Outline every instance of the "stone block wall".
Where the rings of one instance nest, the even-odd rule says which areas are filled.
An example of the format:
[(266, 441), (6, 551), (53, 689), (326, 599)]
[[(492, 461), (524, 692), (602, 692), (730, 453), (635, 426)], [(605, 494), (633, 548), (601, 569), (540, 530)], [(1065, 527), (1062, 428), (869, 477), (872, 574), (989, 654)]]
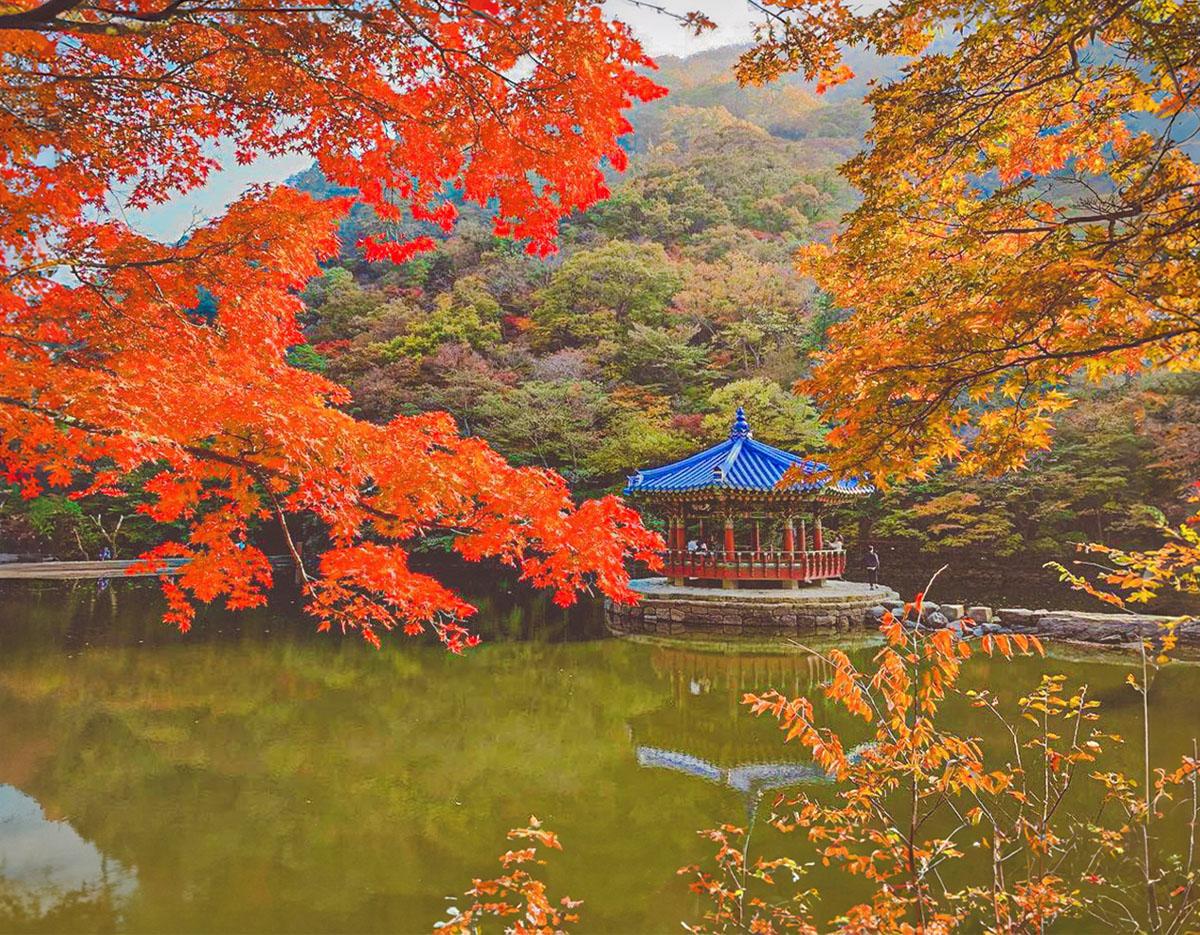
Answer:
[[(616, 634), (699, 635), (726, 637), (782, 637), (876, 629), (886, 608), (902, 614), (903, 604), (892, 591), (883, 588), (867, 594), (807, 593), (738, 598), (737, 592), (714, 590), (710, 595), (697, 588), (685, 588), (674, 594), (646, 593), (636, 605), (604, 604), (607, 627)], [(970, 616), (974, 631), (1032, 633), (1044, 639), (1107, 645), (1135, 645), (1142, 638), (1161, 639), (1165, 617), (1081, 612), (977, 607), (928, 604), (920, 626), (929, 629), (963, 626), (966, 622), (946, 618), (944, 610), (957, 617)], [(1180, 646), (1200, 647), (1200, 620), (1189, 620), (1178, 625), (1174, 631)], [(979, 634), (956, 630), (964, 638)]]
[(889, 590), (866, 597), (833, 596), (819, 600), (740, 600), (726, 596), (718, 598), (645, 596), (635, 605), (624, 605), (605, 601), (606, 622), (612, 631), (619, 634), (653, 634), (666, 635), (693, 634), (758, 637), (840, 632), (863, 628), (866, 609), (877, 602), (879, 594), (894, 595)]

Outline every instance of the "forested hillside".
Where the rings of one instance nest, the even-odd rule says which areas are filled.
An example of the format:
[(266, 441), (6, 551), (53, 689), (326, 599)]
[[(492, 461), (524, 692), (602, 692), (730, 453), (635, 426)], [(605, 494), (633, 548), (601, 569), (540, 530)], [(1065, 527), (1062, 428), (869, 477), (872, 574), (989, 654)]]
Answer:
[[(675, 458), (723, 435), (734, 405), (745, 403), (758, 438), (797, 450), (819, 452), (825, 430), (808, 401), (789, 392), (822, 344), (827, 324), (843, 315), (793, 271), (792, 253), (800, 243), (828, 236), (854, 197), (835, 167), (858, 147), (869, 116), (859, 100), (867, 80), (886, 76), (894, 64), (858, 59), (855, 81), (821, 97), (795, 80), (760, 88), (740, 88), (730, 75), (733, 49), (659, 63), (672, 95), (637, 110), (630, 170), (613, 180), (613, 197), (568, 225), (557, 257), (533, 259), (474, 219), (430, 253), (402, 266), (362, 263), (351, 244), (374, 223), (361, 215), (344, 233), (345, 255), (306, 292), (310, 345), (292, 352), (298, 365), (320, 368), (352, 389), (356, 411), (374, 420), (427, 409), (448, 409), (466, 430), (484, 436), (514, 461), (556, 467), (582, 492), (616, 488), (630, 469)], [(996, 479), (941, 475), (875, 499), (861, 514), (843, 519), (849, 540), (878, 537), (909, 553), (972, 561), (977, 554), (1024, 563), (1065, 555), (1081, 540), (1140, 541), (1154, 508), (1178, 515), (1180, 489), (1198, 473), (1200, 386), (1191, 376), (1163, 376), (1087, 392), (1064, 418), (1053, 450), (1037, 458), (1025, 472)], [(321, 179), (310, 172), (294, 183), (320, 193)], [(920, 354), (920, 348), (896, 348), (897, 355)]]
[[(614, 486), (631, 467), (674, 457), (723, 432), (733, 404), (742, 400), (753, 410), (758, 437), (793, 448), (816, 449), (823, 430), (808, 404), (790, 393), (832, 312), (792, 268), (791, 254), (804, 241), (827, 236), (854, 198), (835, 166), (857, 146), (866, 115), (857, 102), (831, 103), (795, 84), (750, 91), (739, 89), (728, 73), (728, 51), (663, 62), (661, 78), (675, 90), (670, 98), (638, 109), (630, 170), (613, 178), (613, 197), (566, 227), (560, 253), (546, 260), (526, 256), (519, 245), (494, 237), (482, 218), (472, 217), (433, 251), (401, 266), (363, 263), (351, 245), (376, 222), (361, 214), (344, 232), (344, 258), (307, 289), (309, 346), (292, 352), (297, 363), (320, 368), (353, 390), (356, 410), (375, 420), (426, 409), (446, 409), (469, 431), (485, 436), (514, 461), (554, 466), (585, 490)], [(293, 181), (300, 187), (322, 194), (324, 181), (312, 172)]]

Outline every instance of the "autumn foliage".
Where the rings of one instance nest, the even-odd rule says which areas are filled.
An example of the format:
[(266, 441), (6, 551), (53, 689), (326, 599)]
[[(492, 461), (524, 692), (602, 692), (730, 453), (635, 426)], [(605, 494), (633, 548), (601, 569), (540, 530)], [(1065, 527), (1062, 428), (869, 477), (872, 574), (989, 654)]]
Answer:
[(547, 862), (538, 856), (539, 848), (563, 850), (557, 834), (544, 828), (536, 817), (531, 816), (528, 826), (508, 831), (508, 839), (527, 843), (527, 846), (507, 850), (499, 859), (504, 871), (493, 879), (475, 879), (466, 896), (471, 902), (464, 908), (453, 906), (448, 921), (436, 923), (433, 931), (447, 935), (467, 935), (481, 931), (485, 920), (495, 918), (504, 921), (504, 931), (518, 935), (550, 935), (564, 931), (579, 921), (577, 909), (583, 902), (566, 896), (555, 900), (550, 897), (547, 886), (533, 869)]
[[(232, 608), (260, 604), (272, 574), (265, 555), (246, 539), (253, 524), (276, 523), (303, 573), (312, 612), (324, 627), (358, 628), (370, 639), (400, 621), (413, 631), (432, 624), (451, 649), (463, 647), (468, 606), (434, 580), (409, 570), (405, 542), (433, 531), (452, 531), (457, 551), (470, 558), (498, 557), (567, 604), (579, 588), (594, 585), (616, 599), (629, 599), (625, 561), (648, 557), (659, 543), (630, 509), (611, 497), (575, 507), (561, 478), (546, 471), (513, 469), (479, 440), (460, 437), (450, 418), (432, 415), (370, 425), (343, 414), (347, 391), (320, 376), (288, 366), (283, 355), (298, 342), (299, 290), (337, 250), (336, 230), (351, 200), (316, 201), (284, 188), (250, 188), (220, 217), (170, 246), (140, 236), (125, 215), (201, 185), (214, 170), (218, 142), (244, 163), (264, 154), (311, 153), (331, 182), (355, 190), (387, 226), (361, 244), (369, 257), (401, 261), (432, 244), (424, 230), (453, 228), (459, 200), (487, 207), (497, 234), (520, 239), (534, 255), (552, 251), (559, 219), (606, 196), (602, 168), (625, 166), (618, 137), (630, 129), (623, 111), (662, 92), (637, 69), (650, 64), (626, 28), (589, 3), (444, 2), (211, 4), (200, 0), (49, 0), (41, 4), (21, 0), (0, 12), (0, 467), (30, 498), (53, 487), (119, 495), (130, 472), (149, 477), (147, 515), (185, 526), (186, 534), (143, 557), (150, 567), (171, 556), (188, 559), (182, 574), (165, 583), (172, 621), (187, 629), (196, 603), (223, 597)], [(323, 554), (304, 555), (293, 529), (299, 516), (318, 527)], [(197, 300), (206, 291), (217, 310), (205, 312)]]
[(1047, 447), (1055, 414), (1071, 403), (1067, 388), (1080, 374), (1093, 382), (1155, 368), (1195, 370), (1200, 364), (1199, 168), (1194, 145), (1200, 86), (1200, 5), (1119, 0), (1079, 3), (925, 0), (865, 6), (834, 0), (776, 0), (768, 4), (760, 42), (740, 60), (740, 78), (757, 83), (794, 70), (829, 86), (852, 78), (842, 53), (848, 44), (884, 55), (909, 56), (902, 77), (869, 90), (874, 113), (867, 149), (842, 168), (864, 198), (833, 243), (804, 249), (801, 264), (852, 316), (833, 330), (830, 347), (807, 388), (839, 423), (831, 436), (843, 465), (875, 467), (882, 481), (923, 476), (947, 458), (969, 471), (1002, 471), (1020, 465), (1031, 450)]
[[(1149, 720), (1143, 730), (1144, 771), (1132, 775), (1099, 767), (1102, 750), (1123, 740), (1101, 728), (1098, 701), (1085, 686), (1069, 687), (1062, 676), (1047, 675), (1012, 708), (989, 690), (961, 686), (962, 664), (977, 651), (1007, 657), (1044, 652), (1036, 635), (985, 635), (975, 645), (946, 630), (921, 630), (921, 595), (899, 615), (886, 614), (882, 628), (885, 641), (868, 669), (860, 669), (839, 649), (823, 654), (832, 676), (822, 688), (825, 717), (809, 697), (789, 698), (775, 691), (745, 694), (744, 703), (754, 714), (777, 719), (785, 741), (796, 741), (828, 776), (834, 788), (779, 793), (763, 807), (766, 821), (785, 834), (798, 833), (807, 841), (783, 856), (747, 854), (753, 828), (730, 824), (700, 832), (719, 846), (709, 863), (680, 869), (707, 905), (701, 930), (727, 932), (1041, 932), (1060, 922), (1063, 931), (1190, 931), (1200, 907), (1195, 891), (1200, 762), (1194, 754), (1167, 768), (1151, 769)], [(945, 706), (958, 697), (969, 702), (977, 716), (998, 722), (1011, 743), (985, 746), (979, 738), (948, 729)], [(805, 883), (813, 859), (869, 883), (860, 902), (837, 890), (821, 894)], [(1126, 680), (1144, 703), (1156, 665), (1143, 654), (1141, 673)], [(1092, 784), (1086, 816), (1073, 814), (1067, 798), (1080, 783)], [(1163, 827), (1169, 823), (1184, 831), (1181, 851), (1167, 851)], [(826, 722), (834, 711), (861, 727), (835, 729)]]

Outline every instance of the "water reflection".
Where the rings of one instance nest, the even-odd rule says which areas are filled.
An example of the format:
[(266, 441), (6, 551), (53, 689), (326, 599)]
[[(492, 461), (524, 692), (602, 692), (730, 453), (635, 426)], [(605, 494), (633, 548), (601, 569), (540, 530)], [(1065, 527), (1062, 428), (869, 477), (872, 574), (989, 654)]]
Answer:
[(137, 887), (136, 873), (106, 856), (92, 843), (79, 834), (67, 820), (51, 820), (35, 799), (13, 786), (0, 783), (0, 923), (8, 930), (54, 919), (67, 911), (75, 915), (86, 907), (99, 914), (111, 917)]
[(763, 763), (750, 763), (730, 768), (724, 768), (682, 752), (641, 746), (636, 749), (638, 766), (668, 769), (724, 785), (743, 793), (752, 794), (812, 782), (827, 782), (831, 779), (825, 772), (810, 764), (787, 762)]
[(785, 746), (778, 734), (753, 723), (744, 712), (738, 717), (742, 693), (750, 686), (772, 686), (790, 694), (814, 696), (832, 678), (832, 666), (816, 654), (731, 654), (691, 649), (681, 646), (655, 646), (650, 657), (656, 676), (670, 686), (671, 703), (633, 719), (629, 729), (639, 767), (668, 770), (727, 787), (743, 795), (749, 807), (766, 791), (813, 783), (828, 783), (831, 779), (797, 746)]
[[(15, 821), (0, 823), (5, 882), (0, 883), (0, 930), (230, 932), (337, 931), (422, 931), (445, 913), (445, 897), (498, 870), (506, 832), (535, 814), (561, 835), (565, 848), (546, 869), (551, 890), (585, 900), (589, 932), (679, 931), (679, 920), (695, 918), (695, 901), (674, 871), (710, 854), (695, 830), (743, 817), (768, 788), (820, 781), (802, 748), (785, 744), (775, 722), (750, 717), (740, 702), (744, 692), (771, 689), (812, 698), (820, 720), (846, 732), (848, 747), (863, 741), (863, 726), (825, 702), (817, 688), (831, 676), (824, 662), (809, 655), (726, 654), (590, 637), (604, 629), (580, 608), (568, 614), (497, 588), (479, 600), (484, 646), (463, 657), (399, 637), (377, 652), (354, 640), (318, 635), (287, 601), (231, 619), (209, 614), (186, 638), (161, 625), (162, 600), (153, 588), (115, 580), (111, 588), (0, 587), (0, 783), (10, 783)], [(1127, 667), (1085, 661), (971, 660), (969, 679), (1015, 698), (1050, 667), (1105, 700), (1107, 730), (1134, 736), (1141, 706), (1123, 682)], [(1155, 681), (1150, 704), (1180, 713), (1155, 730), (1156, 761), (1192, 749), (1198, 670), (1172, 665)], [(1105, 768), (1136, 769), (1136, 748), (1117, 748)], [(965, 704), (957, 714), (972, 732), (996, 731)], [(868, 664), (875, 648), (843, 646), (857, 663)], [(769, 825), (754, 833), (764, 850), (778, 846)], [(59, 867), (38, 881), (37, 867)], [(829, 884), (817, 867), (813, 884)]]

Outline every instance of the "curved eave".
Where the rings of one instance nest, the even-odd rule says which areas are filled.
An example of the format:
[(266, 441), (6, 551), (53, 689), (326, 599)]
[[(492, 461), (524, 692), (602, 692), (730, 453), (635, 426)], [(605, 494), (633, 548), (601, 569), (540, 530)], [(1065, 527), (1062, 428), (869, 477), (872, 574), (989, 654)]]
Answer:
[[(875, 488), (857, 478), (830, 481), (827, 465), (753, 439), (743, 408), (739, 407), (728, 439), (676, 462), (632, 474), (624, 490), (625, 496), (671, 502), (706, 499), (770, 502), (791, 502), (800, 501), (837, 502), (869, 495)], [(781, 488), (780, 481), (797, 475), (801, 481)]]
[(767, 490), (731, 485), (716, 485), (679, 489), (647, 488), (633, 485), (624, 487), (623, 495), (633, 498), (679, 501), (708, 498), (715, 499), (753, 499), (765, 501), (780, 501), (797, 499), (841, 501), (865, 497), (874, 493), (874, 487), (869, 485), (858, 485), (853, 488), (831, 486), (791, 487)]

